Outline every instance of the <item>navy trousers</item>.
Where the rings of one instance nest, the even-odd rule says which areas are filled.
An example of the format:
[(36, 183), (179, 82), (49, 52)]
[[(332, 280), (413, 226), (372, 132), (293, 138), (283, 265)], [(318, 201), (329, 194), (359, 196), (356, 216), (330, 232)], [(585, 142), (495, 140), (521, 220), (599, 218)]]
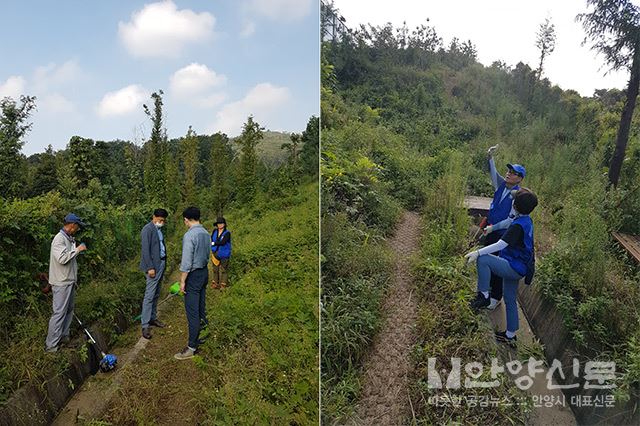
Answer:
[(192, 270), (186, 277), (185, 294), (184, 300), (189, 334), (188, 346), (193, 349), (197, 348), (198, 344), (201, 320), (206, 323), (206, 308), (205, 304), (206, 290), (208, 279), (208, 267)]

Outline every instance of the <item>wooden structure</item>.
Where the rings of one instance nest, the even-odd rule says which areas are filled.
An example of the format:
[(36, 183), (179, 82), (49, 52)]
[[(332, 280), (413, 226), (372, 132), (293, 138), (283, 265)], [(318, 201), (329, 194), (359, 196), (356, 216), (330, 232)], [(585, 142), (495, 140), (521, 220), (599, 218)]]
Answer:
[(469, 214), (473, 216), (487, 216), (493, 198), (486, 197), (472, 196), (465, 196), (464, 201), (464, 207), (469, 210)]
[(626, 249), (628, 253), (636, 259), (636, 261), (640, 262), (640, 236), (632, 235), (616, 232), (611, 233), (615, 239)]

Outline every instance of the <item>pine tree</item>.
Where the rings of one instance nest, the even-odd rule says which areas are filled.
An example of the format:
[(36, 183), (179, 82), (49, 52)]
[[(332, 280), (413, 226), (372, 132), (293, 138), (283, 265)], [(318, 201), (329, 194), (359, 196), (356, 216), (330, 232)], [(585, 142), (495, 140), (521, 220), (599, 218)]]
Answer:
[(233, 159), (233, 150), (226, 135), (218, 133), (213, 136), (213, 142), (211, 147), (210, 164), (210, 175), (213, 199), (212, 203), (217, 215), (223, 215), (224, 209), (229, 203), (231, 188), (231, 170)]
[(152, 122), (152, 130), (150, 140), (145, 144), (144, 183), (147, 201), (153, 204), (157, 204), (165, 199), (165, 179), (166, 163), (165, 159), (166, 147), (166, 133), (163, 128), (163, 115), (162, 111), (163, 103), (162, 99), (163, 91), (160, 90), (150, 95), (154, 102), (153, 110), (152, 112), (146, 104), (143, 107), (145, 112)]
[(187, 134), (181, 141), (181, 155), (183, 167), (183, 171), (182, 200), (184, 205), (192, 205), (196, 204), (196, 193), (195, 182), (198, 165), (198, 140), (196, 135), (191, 126), (190, 125)]
[(127, 177), (128, 189), (128, 203), (132, 204), (136, 204), (142, 201), (142, 197), (143, 173), (141, 165), (140, 154), (139, 148), (130, 143), (125, 146), (124, 152), (128, 179)]
[(319, 118), (313, 115), (309, 120), (301, 139), (303, 143), (301, 150), (300, 156), (304, 172), (314, 176), (318, 174), (319, 162)]
[(238, 199), (242, 202), (249, 202), (254, 198), (257, 190), (257, 175), (258, 159), (256, 151), (257, 144), (262, 140), (264, 128), (253, 120), (253, 116), (249, 116), (247, 121), (243, 126), (243, 131), (240, 137), (235, 140), (240, 146), (240, 156), (238, 168)]
[(163, 187), (163, 196), (158, 200), (159, 205), (164, 205), (174, 212), (178, 209), (181, 200), (180, 185), (179, 162), (178, 156), (169, 151), (169, 147), (167, 145), (167, 150), (164, 156), (165, 161), (164, 164), (164, 175), (165, 179)]
[(593, 42), (592, 49), (602, 53), (612, 70), (628, 69), (630, 75), (626, 91), (626, 97), (619, 124), (614, 152), (609, 169), (609, 183), (615, 187), (618, 183), (624, 159), (630, 131), (631, 123), (640, 87), (640, 8), (629, 0), (587, 0), (587, 4), (594, 7), (593, 11), (578, 15), (577, 19), (582, 22), (587, 37)]
[(291, 133), (290, 138), (291, 142), (282, 144), (281, 149), (287, 150), (287, 165), (288, 173), (294, 182), (297, 182), (300, 176), (301, 172), (300, 161), (299, 162), (301, 139), (301, 135), (296, 133)]

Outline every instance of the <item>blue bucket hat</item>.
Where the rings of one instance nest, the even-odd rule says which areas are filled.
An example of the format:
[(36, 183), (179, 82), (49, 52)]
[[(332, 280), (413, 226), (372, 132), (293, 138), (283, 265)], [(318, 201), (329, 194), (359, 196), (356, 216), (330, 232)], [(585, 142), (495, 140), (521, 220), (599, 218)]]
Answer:
[(77, 224), (82, 227), (85, 227), (86, 225), (81, 219), (80, 217), (73, 213), (70, 213), (65, 216), (64, 220), (64, 224), (74, 223)]
[(524, 178), (526, 174), (526, 172), (525, 167), (519, 164), (507, 164), (507, 168), (514, 171), (517, 174), (521, 177)]

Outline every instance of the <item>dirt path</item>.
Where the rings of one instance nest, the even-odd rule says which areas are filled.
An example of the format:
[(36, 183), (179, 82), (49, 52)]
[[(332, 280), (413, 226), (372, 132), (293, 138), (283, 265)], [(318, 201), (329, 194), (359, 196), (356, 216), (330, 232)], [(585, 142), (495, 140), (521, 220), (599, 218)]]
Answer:
[[(539, 426), (556, 425), (569, 426), (577, 424), (571, 408), (569, 406), (569, 400), (566, 400), (566, 405), (556, 404), (550, 407), (545, 406), (535, 407), (529, 414), (526, 425), (530, 426)], [(533, 378), (533, 383), (527, 392), (534, 398), (538, 398), (538, 402), (550, 397), (555, 401), (563, 400), (563, 392), (559, 389), (549, 389), (546, 377), (549, 368), (543, 366), (544, 373), (536, 374)], [(536, 337), (531, 328), (519, 304), (518, 303), (519, 329), (517, 333), (519, 346), (530, 344)], [(493, 311), (488, 311), (488, 318), (494, 328), (500, 330), (506, 329), (505, 308), (503, 302)], [(501, 355), (507, 360), (519, 359), (514, 351), (506, 349), (504, 345), (500, 345), (501, 351)], [(552, 385), (557, 385), (556, 380), (552, 380)]]
[(374, 340), (371, 351), (364, 363), (363, 389), (360, 401), (357, 405), (355, 418), (349, 423), (360, 425), (395, 425), (403, 423), (403, 419), (410, 414), (408, 387), (408, 377), (411, 367), (409, 353), (414, 342), (414, 327), (417, 316), (417, 305), (413, 290), (410, 261), (411, 256), (419, 249), (420, 221), (418, 214), (406, 211), (389, 244), (397, 256), (391, 284), (383, 308), (385, 318), (382, 328)]

